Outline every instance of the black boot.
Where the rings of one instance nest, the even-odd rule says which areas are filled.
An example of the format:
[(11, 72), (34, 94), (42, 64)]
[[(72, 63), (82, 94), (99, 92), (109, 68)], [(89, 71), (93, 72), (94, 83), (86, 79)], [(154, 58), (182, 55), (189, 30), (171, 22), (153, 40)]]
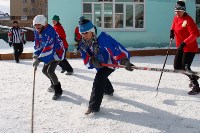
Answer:
[(91, 109), (93, 108), (88, 108), (88, 109), (85, 113), (85, 115), (87, 115), (91, 113), (98, 112), (99, 112), (99, 108), (98, 110)]
[(62, 70), (61, 73), (63, 73), (68, 70)]
[(189, 95), (195, 95), (199, 93), (200, 93), (200, 88), (195, 86), (194, 86), (191, 91), (188, 92)]
[(63, 91), (61, 87), (60, 81), (57, 85), (54, 85), (55, 93), (53, 97), (51, 98), (54, 100), (60, 99), (61, 96)]
[(51, 86), (46, 90), (49, 92), (54, 92), (54, 86), (52, 80), (51, 82)]
[(104, 89), (104, 95), (106, 95), (113, 96), (114, 90), (112, 85), (110, 81), (107, 79), (105, 88)]
[(188, 92), (189, 95), (196, 95), (196, 94), (200, 93), (200, 91), (199, 84), (197, 80), (193, 80), (192, 82), (193, 86), (191, 91)]
[(197, 81), (199, 78), (200, 77), (195, 75), (190, 78), (190, 82), (189, 87), (192, 88), (196, 85), (194, 84), (195, 82), (199, 83)]

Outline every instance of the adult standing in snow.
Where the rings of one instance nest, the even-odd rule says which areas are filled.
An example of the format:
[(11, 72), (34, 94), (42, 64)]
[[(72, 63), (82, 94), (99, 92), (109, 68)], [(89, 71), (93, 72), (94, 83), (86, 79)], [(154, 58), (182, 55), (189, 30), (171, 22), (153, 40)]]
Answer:
[(81, 42), (82, 38), (82, 37), (79, 31), (79, 26), (77, 26), (74, 31), (74, 41), (76, 42), (75, 45), (75, 46), (77, 49), (78, 51), (78, 47)]
[[(186, 13), (186, 9), (185, 2), (182, 1), (178, 1), (175, 6), (175, 14), (176, 14), (173, 20), (170, 34), (170, 38), (173, 39), (174, 39), (175, 36), (175, 39), (177, 50), (174, 61), (174, 69), (191, 70), (191, 68), (190, 67), (196, 54), (198, 50), (197, 38), (199, 35), (198, 29), (197, 26), (192, 18)], [(195, 95), (199, 93), (200, 91), (198, 80), (199, 78), (198, 76), (194, 76), (186, 75), (190, 78), (190, 82), (189, 86), (193, 89), (187, 93), (190, 95)]]
[(47, 23), (46, 17), (45, 17), (42, 15), (37, 15), (33, 20), (33, 26), (35, 27), (34, 36), (35, 43), (34, 48), (35, 50), (33, 54), (33, 66), (36, 67), (38, 66), (40, 62), (44, 62), (44, 65), (42, 71), (50, 80), (51, 82), (51, 86), (49, 86), (55, 90), (55, 91), (54, 95), (52, 99), (55, 100), (59, 99), (61, 97), (63, 90), (62, 90), (60, 82), (59, 83), (56, 73), (55, 75), (55, 70), (60, 61), (64, 59), (64, 48), (62, 40), (61, 40), (56, 32), (52, 26), (48, 24)]
[[(53, 27), (58, 34), (60, 38), (63, 42), (65, 50), (65, 56), (66, 58), (66, 53), (68, 49), (68, 44), (66, 40), (66, 34), (63, 27), (62, 26), (60, 22), (60, 20), (59, 16), (55, 15), (54, 15), (52, 19), (52, 22), (54, 26)], [(65, 57), (59, 64), (59, 65), (62, 69), (61, 73), (65, 73), (63, 72), (67, 71), (66, 75), (72, 75), (74, 73), (73, 70), (73, 69)]]
[(97, 72), (93, 82), (92, 92), (91, 93), (88, 110), (84, 114), (89, 114), (93, 112), (98, 112), (100, 109), (100, 107), (103, 97), (104, 94), (110, 95), (112, 96), (114, 91), (113, 87), (108, 77), (113, 71), (114, 73), (114, 68), (104, 67), (100, 64), (103, 63), (108, 63), (125, 65), (127, 70), (132, 71), (133, 71), (132, 66), (131, 68), (132, 65), (129, 60), (130, 57), (128, 51), (118, 42), (110, 36), (104, 32), (98, 31), (96, 31), (95, 27), (90, 20), (88, 20), (83, 17), (81, 17), (79, 23), (79, 32), (81, 33), (82, 37), (82, 42), (80, 43), (79, 50), (83, 59), (84, 63), (88, 68), (89, 69), (96, 68)]
[(23, 44), (25, 44), (24, 35), (24, 33), (22, 29), (18, 26), (18, 22), (17, 21), (13, 21), (13, 27), (9, 30), (8, 37), (9, 46), (12, 47), (13, 45), (14, 54), (14, 58), (17, 64), (19, 61), (19, 59), (23, 51)]

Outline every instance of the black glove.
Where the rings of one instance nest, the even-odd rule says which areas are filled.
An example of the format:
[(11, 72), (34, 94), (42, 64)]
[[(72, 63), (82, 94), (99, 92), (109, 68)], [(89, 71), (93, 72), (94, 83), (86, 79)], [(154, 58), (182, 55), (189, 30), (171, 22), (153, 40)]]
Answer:
[(170, 30), (170, 39), (174, 39), (174, 30)]
[(12, 43), (9, 43), (9, 46), (12, 47)]
[(133, 71), (134, 68), (131, 66), (135, 66), (131, 63), (130, 62), (128, 58), (122, 58), (120, 61), (121, 66), (122, 65), (123, 65), (127, 66), (124, 68), (129, 71)]
[(182, 42), (177, 49), (179, 52), (183, 52), (183, 49), (185, 45), (186, 47), (186, 43)]
[(26, 42), (24, 39), (24, 44), (25, 46)]
[(94, 57), (90, 57), (90, 63), (93, 64), (94, 67), (97, 68), (102, 68), (103, 67), (100, 62), (97, 58), (93, 56)]

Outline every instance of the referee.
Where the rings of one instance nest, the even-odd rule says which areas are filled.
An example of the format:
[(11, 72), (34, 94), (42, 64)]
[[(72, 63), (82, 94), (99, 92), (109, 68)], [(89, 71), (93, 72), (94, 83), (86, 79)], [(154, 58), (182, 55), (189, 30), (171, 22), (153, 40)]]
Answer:
[(14, 54), (14, 58), (17, 64), (18, 62), (19, 64), (19, 58), (23, 51), (23, 44), (25, 44), (24, 35), (24, 34), (22, 30), (18, 25), (18, 22), (17, 21), (13, 21), (13, 27), (9, 30), (8, 37), (9, 46), (12, 47), (13, 45)]

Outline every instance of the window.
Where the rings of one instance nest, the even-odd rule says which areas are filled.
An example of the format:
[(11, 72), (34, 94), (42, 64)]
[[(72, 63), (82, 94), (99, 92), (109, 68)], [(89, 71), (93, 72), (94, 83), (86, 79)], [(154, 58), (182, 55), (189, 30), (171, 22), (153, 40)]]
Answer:
[(123, 17), (124, 15), (123, 4), (116, 4), (115, 7), (115, 28), (123, 28)]
[(200, 0), (196, 0), (196, 23), (199, 29), (200, 29)]
[(94, 25), (98, 26), (96, 27), (101, 27), (101, 19), (102, 21), (101, 14), (101, 5), (99, 4), (95, 4), (94, 7), (94, 15), (95, 13), (94, 18), (95, 22), (94, 20)]
[(145, 0), (83, 0), (83, 9), (82, 13), (86, 18), (90, 20), (98, 27), (105, 28), (103, 29), (108, 29), (133, 30), (144, 30), (145, 24), (144, 26), (145, 15), (144, 17), (145, 7)]
[(23, 0), (23, 3), (27, 3), (27, 0)]
[(27, 8), (23, 8), (23, 12), (25, 13), (29, 11), (28, 10)]
[(113, 11), (112, 13), (113, 8), (111, 3), (105, 3), (104, 6), (104, 28), (112, 28), (113, 26)]

